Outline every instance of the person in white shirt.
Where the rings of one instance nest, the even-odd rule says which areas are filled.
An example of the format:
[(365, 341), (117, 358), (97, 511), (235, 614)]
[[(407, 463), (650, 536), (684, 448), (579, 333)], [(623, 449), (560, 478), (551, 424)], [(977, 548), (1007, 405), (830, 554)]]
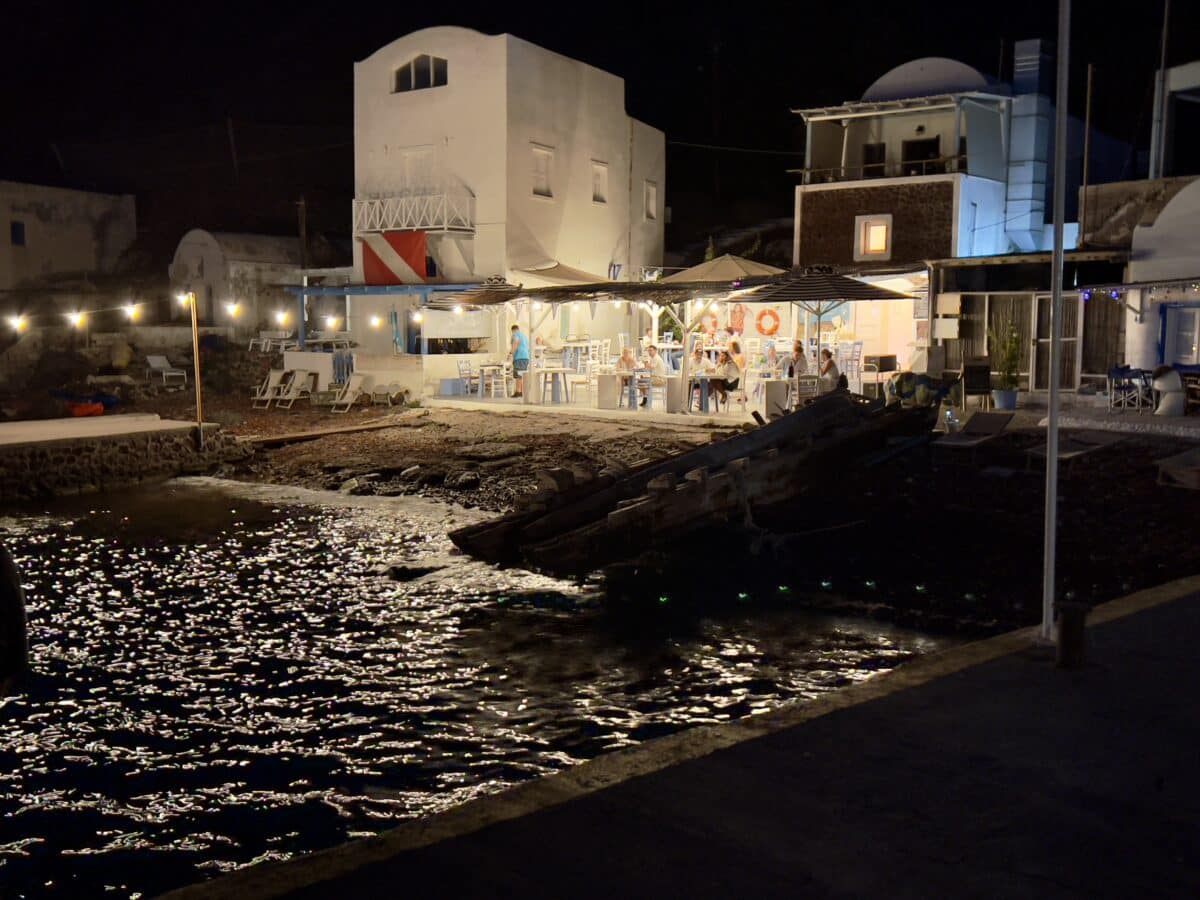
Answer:
[[(696, 343), (689, 361), (689, 375), (703, 374), (711, 372), (713, 368), (712, 361), (704, 351), (700, 343)], [(695, 394), (697, 404), (699, 404), (701, 386), (700, 382), (691, 380), (689, 394)]]
[[(642, 360), (643, 368), (650, 370), (650, 381), (653, 386), (665, 386), (668, 373), (666, 364), (659, 353), (657, 348), (652, 344), (646, 348), (646, 357)], [(647, 402), (646, 387), (640, 389), (642, 396), (641, 405), (645, 406)]]
[(821, 350), (821, 363), (819, 377), (819, 389), (822, 394), (833, 391), (837, 386), (840, 374), (833, 357), (833, 353), (827, 348)]

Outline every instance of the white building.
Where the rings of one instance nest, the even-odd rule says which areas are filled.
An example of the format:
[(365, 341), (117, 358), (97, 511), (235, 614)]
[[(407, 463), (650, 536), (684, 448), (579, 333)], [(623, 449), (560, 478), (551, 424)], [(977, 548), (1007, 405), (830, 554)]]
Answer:
[(642, 268), (662, 265), (665, 185), (665, 143), (663, 133), (629, 117), (625, 112), (623, 79), (506, 34), (488, 35), (458, 27), (435, 27), (400, 37), (355, 66), (355, 268), (363, 283), (476, 282), (497, 275), (527, 285), (611, 278), (639, 278)]
[(0, 290), (10, 289), (55, 275), (104, 273), (112, 270), (121, 255), (136, 239), (136, 215), (134, 197), (130, 195), (113, 195), (5, 181), (0, 181)]
[(276, 309), (293, 309), (295, 302), (280, 286), (301, 284), (299, 238), (213, 232), (193, 228), (180, 241), (169, 269), (172, 290), (196, 293), (198, 316), (202, 322), (215, 325), (232, 326), (241, 331), (275, 327), (269, 322)]

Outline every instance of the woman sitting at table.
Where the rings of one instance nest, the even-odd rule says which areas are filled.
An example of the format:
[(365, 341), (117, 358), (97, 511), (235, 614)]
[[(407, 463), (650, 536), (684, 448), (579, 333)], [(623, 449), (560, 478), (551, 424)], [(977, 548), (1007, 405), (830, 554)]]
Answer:
[(625, 347), (622, 352), (615, 366), (615, 370), (617, 374), (628, 374), (633, 372), (637, 367), (632, 347)]
[(746, 361), (741, 349), (739, 341), (735, 339), (731, 339), (728, 344), (729, 356), (736, 365), (739, 371), (744, 370), (746, 366)]
[(820, 353), (822, 360), (819, 375), (819, 393), (825, 393), (833, 391), (837, 386), (840, 374), (833, 357), (833, 352), (827, 348), (823, 348)]
[(794, 341), (789, 364), (788, 376), (792, 378), (809, 373), (808, 372), (807, 356), (801, 341), (798, 339)]
[(769, 342), (766, 346), (764, 368), (769, 372), (772, 377), (776, 377), (780, 374), (782, 367), (782, 361), (779, 356), (775, 346), (774, 342)]
[(741, 379), (741, 370), (733, 359), (728, 351), (721, 351), (715, 371), (720, 377), (711, 379), (709, 383), (709, 393), (718, 397), (718, 400), (726, 400), (728, 393), (737, 389)]

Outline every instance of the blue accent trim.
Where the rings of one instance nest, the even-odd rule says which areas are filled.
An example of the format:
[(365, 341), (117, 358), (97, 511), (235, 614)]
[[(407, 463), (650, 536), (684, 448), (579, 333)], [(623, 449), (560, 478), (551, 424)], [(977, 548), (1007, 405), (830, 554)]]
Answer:
[(1162, 303), (1159, 307), (1159, 331), (1157, 341), (1157, 362), (1160, 366), (1165, 364), (1165, 351), (1167, 331), (1167, 312), (1168, 306)]
[(303, 294), (297, 295), (298, 313), (298, 322), (297, 333), (298, 349), (304, 350), (306, 346), (305, 337), (307, 327), (307, 323), (305, 317), (305, 298)]

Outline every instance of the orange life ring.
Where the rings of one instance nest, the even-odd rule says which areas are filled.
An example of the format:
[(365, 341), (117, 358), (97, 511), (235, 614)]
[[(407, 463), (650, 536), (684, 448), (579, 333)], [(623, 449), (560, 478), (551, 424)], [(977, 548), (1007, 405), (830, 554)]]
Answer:
[(709, 312), (702, 317), (702, 323), (707, 333), (714, 334), (718, 329), (719, 325), (719, 321), (715, 313)]
[[(772, 336), (776, 334), (780, 325), (780, 318), (777, 312), (770, 308), (765, 308), (756, 315), (756, 326), (759, 333), (765, 336)], [(764, 319), (768, 319), (768, 323), (764, 323)]]

